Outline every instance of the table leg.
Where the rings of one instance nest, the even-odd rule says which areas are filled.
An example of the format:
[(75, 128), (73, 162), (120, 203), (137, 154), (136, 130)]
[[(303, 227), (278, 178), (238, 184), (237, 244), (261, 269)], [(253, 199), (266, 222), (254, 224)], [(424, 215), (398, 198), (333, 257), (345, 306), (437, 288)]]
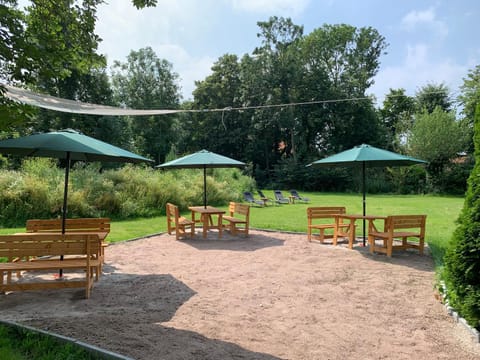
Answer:
[(222, 214), (218, 214), (218, 224), (219, 238), (223, 237), (222, 236), (223, 224), (223, 216)]
[(209, 216), (206, 214), (202, 214), (201, 219), (202, 217), (203, 229), (203, 237), (205, 240), (207, 236), (208, 224), (209, 220)]
[(350, 219), (349, 236), (349, 249), (353, 249), (353, 245), (355, 238), (355, 219)]

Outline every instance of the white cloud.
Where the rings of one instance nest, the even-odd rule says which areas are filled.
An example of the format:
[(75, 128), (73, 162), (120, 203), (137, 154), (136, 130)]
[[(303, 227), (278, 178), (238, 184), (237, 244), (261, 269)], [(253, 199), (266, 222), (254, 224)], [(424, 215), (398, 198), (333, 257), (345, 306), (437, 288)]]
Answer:
[(446, 24), (436, 18), (436, 13), (433, 7), (423, 11), (412, 11), (402, 18), (401, 23), (404, 28), (410, 31), (412, 31), (422, 26), (426, 26), (434, 31), (439, 35), (443, 37), (448, 34), (448, 28)]
[(173, 71), (180, 75), (180, 84), (182, 88), (183, 99), (185, 100), (192, 99), (192, 92), (195, 88), (194, 83), (195, 81), (202, 80), (211, 73), (211, 68), (216, 59), (206, 56), (198, 58), (191, 55), (183, 48), (177, 45), (171, 44), (164, 44), (152, 47), (158, 57), (166, 59), (173, 64)]
[(394, 66), (388, 66), (380, 70), (375, 79), (375, 83), (369, 91), (377, 97), (377, 106), (381, 106), (385, 96), (389, 91), (390, 88), (395, 89), (403, 88), (409, 96), (414, 96), (416, 92), (426, 85), (431, 84), (445, 84), (452, 93), (458, 91), (458, 89), (471, 66), (472, 61), (468, 61), (464, 64), (456, 63), (450, 59), (446, 59), (435, 61), (429, 57), (429, 47), (425, 44), (416, 44), (415, 46), (407, 45), (405, 58), (402, 64)]
[(258, 13), (277, 14), (282, 14), (291, 16), (300, 14), (304, 11), (308, 4), (310, 0), (231, 0), (233, 8), (239, 10), (250, 12)]

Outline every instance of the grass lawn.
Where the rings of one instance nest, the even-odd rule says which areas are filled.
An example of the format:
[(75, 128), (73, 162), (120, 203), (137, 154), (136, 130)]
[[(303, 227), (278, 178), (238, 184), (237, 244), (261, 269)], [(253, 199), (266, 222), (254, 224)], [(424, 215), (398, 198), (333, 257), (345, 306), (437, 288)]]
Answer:
[[(426, 241), (431, 249), (437, 266), (441, 266), (444, 252), (455, 228), (455, 222), (463, 206), (464, 201), (463, 197), (425, 195), (366, 195), (367, 214), (380, 215), (411, 214), (427, 214)], [(250, 223), (252, 228), (299, 232), (306, 232), (306, 208), (310, 206), (346, 206), (348, 214), (362, 214), (362, 199), (361, 194), (325, 193), (313, 193), (301, 192), (301, 195), (310, 198), (309, 204), (300, 203), (263, 207), (251, 207)], [(110, 234), (106, 240), (113, 242), (126, 240), (166, 231), (166, 220), (165, 216), (150, 218), (145, 218), (123, 221), (113, 221)], [(7, 229), (0, 229), (0, 233), (9, 233), (25, 231), (24, 228), (11, 228)], [(273, 199), (273, 191), (265, 191), (265, 195)], [(362, 229), (360, 222), (356, 234), (361, 237)], [(222, 209), (228, 209), (225, 205)], [(188, 212), (183, 215), (189, 216)]]

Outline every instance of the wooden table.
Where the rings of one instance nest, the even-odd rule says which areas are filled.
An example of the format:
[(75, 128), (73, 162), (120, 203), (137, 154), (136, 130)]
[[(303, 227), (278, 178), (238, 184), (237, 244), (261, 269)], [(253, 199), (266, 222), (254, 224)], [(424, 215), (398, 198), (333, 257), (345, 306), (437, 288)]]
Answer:
[[(194, 223), (201, 222), (203, 223), (203, 238), (205, 239), (207, 235), (207, 231), (210, 229), (218, 229), (218, 235), (220, 239), (222, 237), (223, 221), (223, 214), (225, 214), (225, 211), (211, 206), (203, 207), (205, 206), (192, 206), (188, 208), (192, 214), (192, 220)], [(217, 225), (214, 225), (212, 219), (212, 215), (217, 215), (218, 219)], [(198, 221), (196, 218), (196, 213), (200, 213), (200, 218)]]
[(358, 220), (368, 220), (368, 225), (366, 228), (366, 232), (364, 235), (364, 241), (363, 246), (365, 246), (365, 238), (368, 232), (368, 229), (372, 228), (375, 231), (377, 231), (374, 221), (377, 220), (381, 220), (385, 221), (387, 217), (385, 216), (370, 215), (352, 214), (338, 214), (336, 218), (340, 218), (350, 220), (349, 233), (349, 246), (348, 244), (349, 249), (353, 249), (353, 245), (355, 238), (355, 227), (356, 229), (355, 222)]

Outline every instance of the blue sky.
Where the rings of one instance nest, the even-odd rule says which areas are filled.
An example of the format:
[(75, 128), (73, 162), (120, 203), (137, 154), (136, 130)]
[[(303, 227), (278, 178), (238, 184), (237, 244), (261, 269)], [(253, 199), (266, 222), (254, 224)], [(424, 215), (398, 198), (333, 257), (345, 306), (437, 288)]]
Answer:
[(110, 0), (108, 4), (99, 5), (96, 32), (103, 40), (100, 45), (99, 52), (105, 54), (110, 66), (115, 59), (124, 62), (130, 51), (150, 46), (160, 58), (164, 58), (173, 64), (173, 70), (179, 74), (184, 99), (191, 99), (195, 80), (203, 80), (210, 72), (211, 65), (221, 56), (228, 53), (240, 56), (253, 51), (259, 45), (257, 21), (267, 21), (271, 15), (290, 17), (296, 25), (303, 25), (305, 35), (325, 24), (347, 24), (359, 27), (371, 26), (386, 38), (388, 54), (382, 56), (379, 72), (369, 93), (376, 95), (380, 105), (390, 88), (405, 88), (408, 95), (412, 95), (424, 85), (442, 83), (449, 87), (454, 96), (458, 94), (459, 88), (468, 72), (480, 63), (480, 42), (478, 37), (480, 16), (480, 1), (476, 0), (343, 0), (188, 0), (158, 0), (157, 8), (135, 9), (131, 0)]

